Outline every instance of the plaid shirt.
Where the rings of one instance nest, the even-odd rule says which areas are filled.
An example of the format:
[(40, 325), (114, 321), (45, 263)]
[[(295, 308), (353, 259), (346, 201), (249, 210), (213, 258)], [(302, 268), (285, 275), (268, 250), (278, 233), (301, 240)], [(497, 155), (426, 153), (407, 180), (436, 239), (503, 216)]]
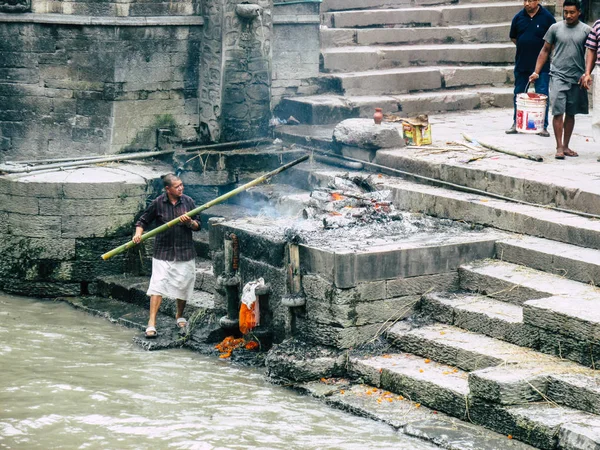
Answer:
[(595, 51), (596, 53), (596, 59), (595, 64), (600, 66), (600, 53), (599, 49), (600, 33), (600, 20), (597, 20), (594, 24), (591, 31), (588, 35), (585, 45), (586, 47)]
[[(195, 258), (195, 249), (192, 234), (192, 230), (183, 224), (179, 224), (159, 234), (155, 238), (153, 257), (156, 259), (170, 261), (188, 261)], [(174, 205), (170, 202), (165, 192), (153, 201), (140, 218), (135, 226), (147, 230), (154, 221), (158, 227), (180, 216), (196, 207), (193, 199), (186, 195), (182, 195), (178, 202)]]

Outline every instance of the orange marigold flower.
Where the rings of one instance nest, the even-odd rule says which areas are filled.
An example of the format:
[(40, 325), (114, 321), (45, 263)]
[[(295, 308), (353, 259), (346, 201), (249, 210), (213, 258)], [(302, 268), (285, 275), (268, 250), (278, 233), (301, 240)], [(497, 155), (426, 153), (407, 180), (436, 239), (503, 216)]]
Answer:
[(419, 369), (419, 372), (422, 373), (425, 371), (423, 369)]
[(340, 390), (340, 394), (343, 395), (345, 394), (345, 390)]
[(426, 359), (423, 361), (427, 364), (428, 364), (432, 361), (430, 359)]
[(420, 408), (421, 406), (421, 404), (419, 403), (415, 403), (415, 408)]
[(507, 438), (509, 439), (513, 439), (513, 436), (512, 435), (508, 435)]
[(248, 350), (254, 350), (258, 348), (259, 346), (259, 344), (255, 341), (251, 341), (247, 343), (246, 342), (245, 349)]

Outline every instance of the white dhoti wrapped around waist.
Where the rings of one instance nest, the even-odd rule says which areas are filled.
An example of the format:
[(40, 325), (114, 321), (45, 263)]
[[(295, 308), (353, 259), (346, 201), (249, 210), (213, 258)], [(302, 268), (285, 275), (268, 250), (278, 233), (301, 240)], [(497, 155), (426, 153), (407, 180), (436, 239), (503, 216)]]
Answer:
[(152, 258), (152, 274), (147, 295), (158, 295), (174, 299), (179, 299), (187, 301), (191, 299), (194, 290), (195, 278), (195, 260), (185, 261), (165, 261)]

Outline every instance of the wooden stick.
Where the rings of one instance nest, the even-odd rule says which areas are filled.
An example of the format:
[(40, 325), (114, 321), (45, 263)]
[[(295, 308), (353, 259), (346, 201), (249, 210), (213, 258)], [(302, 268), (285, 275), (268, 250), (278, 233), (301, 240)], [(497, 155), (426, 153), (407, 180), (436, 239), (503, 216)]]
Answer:
[[(513, 156), (534, 161), (539, 162), (543, 162), (543, 158), (539, 155), (530, 155), (526, 154), (503, 149), (490, 144), (485, 143), (479, 140), (476, 140), (480, 145), (491, 150), (492, 150)], [(475, 140), (465, 133), (462, 133), (462, 135), (466, 140), (470, 142), (474, 142)]]
[[(287, 169), (308, 159), (310, 155), (306, 155), (280, 167), (221, 196), (184, 214), (190, 217), (194, 216), (207, 209), (232, 197), (252, 187), (261, 183)], [(170, 228), (179, 224), (182, 216), (180, 216), (144, 234), (140, 238), (142, 242)], [(131, 248), (138, 245), (132, 240), (102, 255), (102, 259), (106, 260)]]

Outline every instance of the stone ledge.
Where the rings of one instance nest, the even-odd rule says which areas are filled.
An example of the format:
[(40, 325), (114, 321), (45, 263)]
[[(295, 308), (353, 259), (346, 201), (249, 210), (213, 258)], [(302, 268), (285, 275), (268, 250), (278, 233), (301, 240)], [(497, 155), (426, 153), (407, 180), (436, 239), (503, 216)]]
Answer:
[(77, 15), (51, 14), (37, 14), (33, 13), (15, 14), (8, 14), (0, 13), (0, 22), (22, 23), (56, 24), (73, 25), (96, 26), (204, 26), (204, 19), (199, 16), (154, 16), (132, 17), (104, 17)]
[(273, 18), (273, 25), (294, 24), (303, 25), (307, 24), (311, 24), (320, 25), (320, 19), (319, 15), (275, 15)]

